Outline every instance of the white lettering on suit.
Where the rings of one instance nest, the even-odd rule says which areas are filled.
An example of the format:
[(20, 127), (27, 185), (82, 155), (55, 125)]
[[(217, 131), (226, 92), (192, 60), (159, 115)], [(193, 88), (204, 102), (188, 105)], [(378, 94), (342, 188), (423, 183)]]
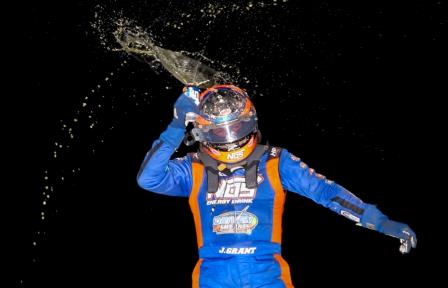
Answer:
[[(236, 176), (232, 177), (226, 178), (220, 180), (218, 190), (214, 193), (207, 193), (207, 205), (233, 204), (248, 203), (252, 203), (256, 195), (256, 188), (250, 189), (246, 187), (245, 178), (244, 176)], [(256, 181), (260, 184), (263, 180), (262, 174), (259, 174)]]

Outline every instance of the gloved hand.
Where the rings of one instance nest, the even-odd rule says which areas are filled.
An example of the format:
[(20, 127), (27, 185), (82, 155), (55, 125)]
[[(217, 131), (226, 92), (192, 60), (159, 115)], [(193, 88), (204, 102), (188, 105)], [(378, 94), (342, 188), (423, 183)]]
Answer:
[(411, 248), (416, 248), (417, 242), (416, 234), (406, 224), (390, 220), (384, 220), (379, 226), (379, 231), (387, 235), (400, 239), (401, 244), (399, 250), (401, 253), (405, 254), (410, 252)]
[(170, 145), (173, 149), (177, 149), (181, 143), (184, 138), (185, 134), (186, 127), (188, 123), (188, 119), (193, 117), (187, 117), (191, 114), (199, 114), (198, 102), (199, 104), (199, 96), (200, 90), (197, 85), (193, 84), (189, 84), (184, 87), (183, 92), (179, 97), (175, 103), (174, 108), (174, 115), (173, 119), (164, 132), (160, 136), (160, 140)]
[(192, 84), (187, 84), (184, 88), (182, 93), (179, 97), (175, 103), (174, 108), (174, 117), (171, 123), (174, 127), (179, 128), (185, 128), (188, 123), (188, 119), (187, 115), (190, 113), (194, 113), (197, 114), (199, 110), (198, 108), (199, 100), (200, 88)]

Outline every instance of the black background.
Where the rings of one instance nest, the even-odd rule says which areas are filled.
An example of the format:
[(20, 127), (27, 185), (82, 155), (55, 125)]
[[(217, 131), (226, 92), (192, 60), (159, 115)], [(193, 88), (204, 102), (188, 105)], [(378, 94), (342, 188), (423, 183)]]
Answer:
[[(290, 265), (293, 281), (297, 287), (379, 287), (406, 286), (423, 281), (428, 284), (436, 280), (429, 249), (437, 245), (429, 240), (429, 222), (438, 212), (428, 215), (431, 195), (430, 182), (437, 181), (429, 165), (429, 153), (434, 149), (432, 133), (438, 120), (433, 96), (443, 96), (438, 87), (443, 75), (437, 71), (441, 68), (443, 3), (427, 1), (360, 1), (331, 3), (324, 1), (279, 1), (275, 6), (271, 0), (246, 12), (242, 9), (231, 12), (232, 3), (246, 8), (248, 1), (210, 2), (219, 7), (226, 7), (209, 26), (199, 10), (208, 5), (197, 1), (61, 1), (57, 4), (40, 2), (20, 8), (20, 25), (9, 31), (17, 37), (17, 57), (5, 54), (14, 63), (9, 74), (13, 76), (12, 105), (3, 109), (13, 111), (5, 123), (9, 126), (12, 162), (8, 166), (19, 208), (13, 214), (14, 255), (12, 263), (15, 287), (109, 287), (189, 287), (192, 270), (197, 259), (195, 232), (187, 200), (148, 193), (136, 185), (136, 174), (147, 150), (169, 122), (173, 104), (183, 85), (163, 71), (155, 72), (147, 65), (117, 52), (108, 51), (101, 43), (98, 31), (92, 27), (96, 14), (126, 16), (149, 30), (163, 47), (174, 50), (199, 51), (209, 58), (237, 66), (247, 79), (236, 83), (247, 90), (256, 106), (264, 139), (277, 146), (285, 147), (319, 172), (347, 188), (366, 202), (375, 204), (392, 219), (408, 223), (418, 236), (420, 246), (409, 255), (400, 255), (398, 240), (361, 228), (304, 198), (288, 193), (284, 216), (283, 255)], [(165, 23), (180, 20), (187, 11), (194, 19), (177, 31)], [(65, 123), (73, 128), (74, 139), (70, 139), (61, 127)], [(54, 190), (43, 194), (46, 186)], [(188, 151), (182, 146), (179, 155)], [(41, 204), (48, 193), (51, 198)], [(95, 128), (88, 127), (95, 120)]]

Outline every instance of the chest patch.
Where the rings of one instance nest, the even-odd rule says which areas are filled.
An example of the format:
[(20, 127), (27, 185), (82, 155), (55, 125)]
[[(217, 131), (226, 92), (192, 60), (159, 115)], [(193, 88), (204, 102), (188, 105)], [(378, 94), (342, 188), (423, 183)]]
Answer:
[[(244, 176), (232, 176), (234, 177), (222, 178), (219, 182), (218, 190), (214, 193), (207, 193), (206, 200), (208, 205), (240, 204), (245, 203), (251, 204), (256, 195), (257, 188), (250, 189), (246, 187), (245, 178)], [(258, 185), (264, 180), (262, 175), (258, 173), (257, 179)]]
[(223, 213), (213, 218), (213, 232), (220, 234), (246, 234), (250, 235), (253, 229), (257, 226), (258, 222), (257, 216), (247, 211), (248, 206), (241, 211), (232, 211)]

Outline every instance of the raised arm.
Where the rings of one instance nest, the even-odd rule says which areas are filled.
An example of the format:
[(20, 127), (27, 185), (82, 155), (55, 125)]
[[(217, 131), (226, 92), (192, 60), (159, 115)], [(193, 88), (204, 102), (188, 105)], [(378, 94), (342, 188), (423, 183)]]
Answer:
[(179, 146), (184, 138), (186, 124), (186, 114), (190, 112), (196, 113), (197, 107), (195, 100), (199, 91), (196, 87), (187, 87), (177, 100), (174, 106), (174, 117), (167, 128), (153, 144), (146, 156), (137, 175), (137, 182), (143, 189), (162, 194), (174, 196), (182, 196), (187, 197), (191, 189), (191, 160), (189, 156), (173, 160), (170, 160), (171, 156)]

